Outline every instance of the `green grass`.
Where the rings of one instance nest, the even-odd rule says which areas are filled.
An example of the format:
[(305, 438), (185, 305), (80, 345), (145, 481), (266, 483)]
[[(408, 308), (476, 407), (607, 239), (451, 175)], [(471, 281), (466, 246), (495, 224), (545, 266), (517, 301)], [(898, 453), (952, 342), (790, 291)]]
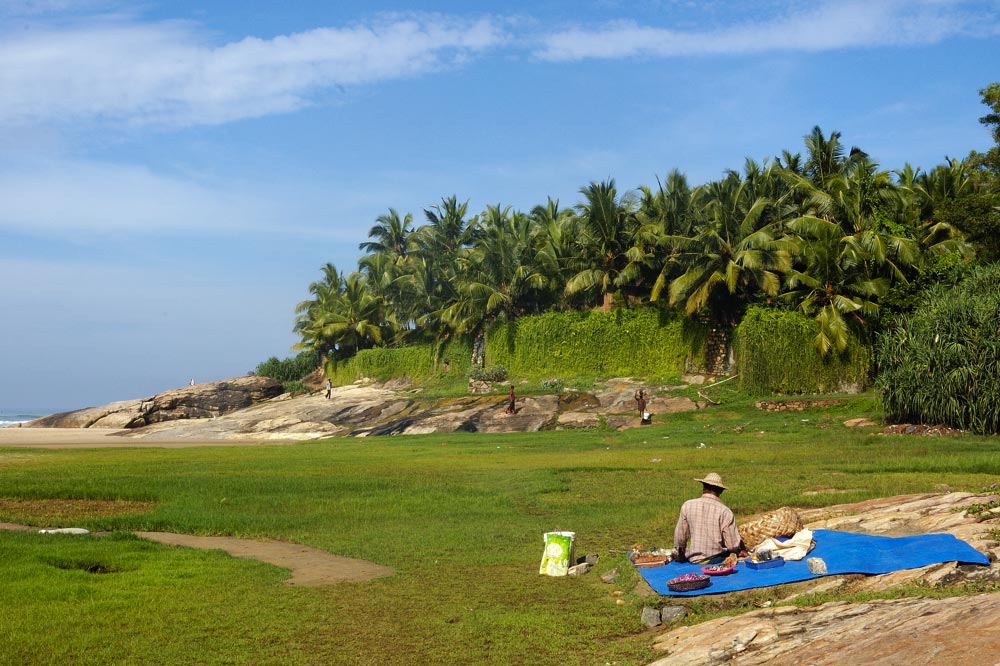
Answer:
[[(686, 414), (656, 416), (654, 426), (629, 430), (495, 435), (464, 434), (328, 440), (291, 446), (159, 449), (0, 450), (0, 498), (153, 501), (153, 509), (141, 514), (95, 515), (74, 525), (116, 534), (84, 537), (0, 532), (4, 584), (0, 588), (0, 664), (644, 664), (655, 658), (640, 622), (641, 605), (661, 603), (636, 593), (638, 578), (621, 551), (637, 541), (649, 547), (668, 546), (680, 504), (701, 489), (693, 478), (717, 470), (732, 489), (723, 497), (739, 516), (786, 505), (811, 507), (904, 493), (952, 489), (978, 490), (1000, 479), (1000, 441), (995, 438), (884, 436), (842, 427), (847, 418), (879, 415), (871, 397), (860, 397), (828, 409), (768, 414), (719, 386), (723, 405)], [(125, 533), (134, 529), (285, 539), (395, 567), (393, 578), (306, 589), (283, 585), (285, 570), (228, 555), (152, 544)], [(599, 553), (597, 570), (579, 578), (556, 579), (537, 575), (544, 531), (575, 530), (577, 554)], [(746, 609), (782, 593), (773, 590), (692, 603), (692, 621)], [(0, 509), (0, 521), (45, 525), (20, 502), (19, 509)], [(600, 573), (620, 566), (624, 577), (614, 586), (600, 582)], [(617, 606), (610, 592), (622, 589), (625, 606)]]

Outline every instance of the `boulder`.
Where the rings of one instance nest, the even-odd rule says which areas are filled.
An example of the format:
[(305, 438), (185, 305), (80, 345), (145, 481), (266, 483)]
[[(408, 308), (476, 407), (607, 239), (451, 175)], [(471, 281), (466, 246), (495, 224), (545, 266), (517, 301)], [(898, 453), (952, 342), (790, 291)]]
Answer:
[(147, 399), (111, 403), (102, 407), (93, 407), (48, 416), (26, 423), (24, 427), (114, 428), (121, 429), (137, 428), (160, 422), (188, 419), (215, 418), (281, 395), (282, 387), (279, 381), (267, 377), (247, 376), (223, 381), (203, 383), (164, 392)]

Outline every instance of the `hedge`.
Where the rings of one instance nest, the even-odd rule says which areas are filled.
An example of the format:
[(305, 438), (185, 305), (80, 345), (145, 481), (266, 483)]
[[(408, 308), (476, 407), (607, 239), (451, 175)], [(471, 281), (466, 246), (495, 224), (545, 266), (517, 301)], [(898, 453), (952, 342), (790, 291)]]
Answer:
[(328, 364), (327, 373), (334, 385), (345, 385), (362, 378), (370, 378), (381, 382), (400, 377), (407, 377), (413, 380), (420, 380), (442, 375), (466, 376), (469, 372), (471, 349), (469, 345), (462, 342), (454, 342), (443, 346), (435, 357), (436, 345), (426, 344), (388, 348), (375, 348), (358, 351), (353, 357), (335, 364)]
[(868, 388), (873, 366), (873, 349), (855, 339), (851, 341), (846, 352), (840, 355), (832, 353), (824, 357), (816, 350), (813, 341), (818, 331), (818, 323), (796, 312), (757, 307), (750, 309), (734, 333), (733, 346), (735, 361), (734, 372), (739, 374), (741, 390), (748, 395), (803, 394), (838, 392), (857, 392)]
[(645, 309), (623, 309), (609, 313), (595, 312), (551, 312), (536, 316), (524, 317), (492, 329), (486, 337), (486, 365), (499, 365), (506, 368), (511, 377), (542, 378), (638, 376), (650, 378), (680, 376), (692, 358), (701, 363), (704, 335), (700, 327), (675, 314)]

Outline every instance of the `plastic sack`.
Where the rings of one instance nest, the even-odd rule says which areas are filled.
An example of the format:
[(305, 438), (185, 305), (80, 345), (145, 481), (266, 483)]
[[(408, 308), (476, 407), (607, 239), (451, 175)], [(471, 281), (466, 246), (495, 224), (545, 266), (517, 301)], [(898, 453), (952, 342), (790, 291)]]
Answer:
[(545, 546), (539, 570), (540, 574), (551, 576), (566, 576), (570, 567), (574, 561), (574, 548), (575, 532), (547, 532), (543, 536)]

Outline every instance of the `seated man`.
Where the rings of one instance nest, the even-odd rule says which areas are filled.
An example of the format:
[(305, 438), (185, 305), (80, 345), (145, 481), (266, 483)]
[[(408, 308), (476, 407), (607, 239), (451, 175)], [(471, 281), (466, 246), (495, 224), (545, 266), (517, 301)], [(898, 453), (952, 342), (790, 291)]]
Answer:
[(674, 534), (674, 559), (681, 562), (688, 561), (698, 564), (713, 564), (721, 562), (729, 553), (739, 553), (742, 549), (742, 544), (737, 528), (733, 512), (721, 502), (720, 497), (726, 487), (718, 473), (709, 473), (704, 479), (694, 479), (702, 483), (703, 491), (701, 497), (686, 501), (682, 506)]

